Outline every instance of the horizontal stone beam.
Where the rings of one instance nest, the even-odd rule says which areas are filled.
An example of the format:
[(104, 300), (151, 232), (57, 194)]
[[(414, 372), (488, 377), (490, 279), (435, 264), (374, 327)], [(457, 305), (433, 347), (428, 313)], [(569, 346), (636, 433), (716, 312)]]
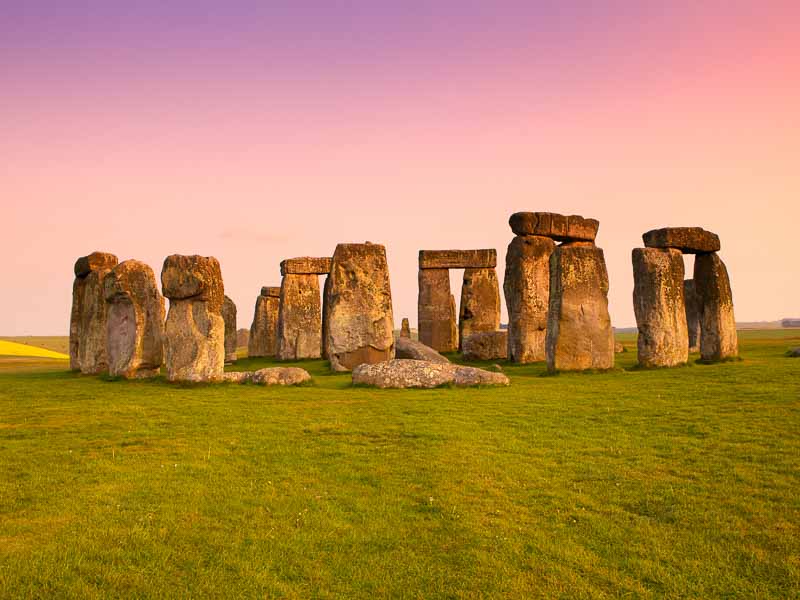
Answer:
[(478, 268), (495, 268), (497, 261), (497, 254), (495, 249), (478, 249), (474, 250), (419, 250), (419, 269), (455, 269)]
[(599, 221), (576, 215), (565, 216), (560, 214), (544, 212), (519, 212), (511, 215), (509, 219), (509, 224), (513, 232), (517, 235), (537, 235), (550, 238), (559, 241), (594, 241), (599, 227)]
[(265, 286), (261, 288), (261, 296), (270, 297), (280, 297), (280, 292), (281, 288), (278, 286), (277, 287), (273, 286)]
[(715, 252), (719, 251), (721, 247), (719, 237), (715, 234), (698, 227), (669, 227), (649, 231), (642, 235), (645, 247), (660, 248), (674, 248), (688, 254), (699, 254)]
[(288, 274), (315, 274), (320, 275), (330, 273), (331, 267), (331, 257), (298, 257), (284, 260), (280, 265), (282, 277)]

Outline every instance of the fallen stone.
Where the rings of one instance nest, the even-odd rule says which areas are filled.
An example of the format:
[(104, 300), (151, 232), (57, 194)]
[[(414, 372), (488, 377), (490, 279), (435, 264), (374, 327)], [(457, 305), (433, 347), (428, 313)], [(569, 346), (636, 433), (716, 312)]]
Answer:
[(330, 272), (332, 259), (329, 257), (298, 257), (284, 260), (280, 263), (281, 275), (284, 276), (288, 274), (326, 275)]
[(278, 328), (280, 301), (280, 287), (268, 287), (264, 286), (256, 302), (253, 320), (250, 330), (247, 346), (248, 350), (248, 357), (276, 357), (278, 350)]
[(457, 323), (454, 297), (451, 293), (449, 271), (445, 269), (420, 269), (418, 275), (418, 337), (421, 342), (439, 352), (452, 352), (458, 349), (458, 327)]
[(225, 295), (223, 301), (222, 312), (225, 328), (225, 362), (228, 363), (236, 362), (237, 358), (237, 338), (236, 327), (237, 311), (236, 306), (232, 299)]
[(326, 348), (332, 369), (336, 371), (346, 371), (364, 363), (377, 363), (393, 358), (395, 350), (391, 289), (385, 248), (381, 245), (366, 243), (362, 244), (338, 244), (334, 253), (326, 300)]
[(505, 275), (503, 287), (509, 315), (507, 359), (517, 363), (531, 363), (545, 360), (545, 344), (549, 295), (549, 264), (550, 256), (555, 248), (553, 240), (547, 237), (529, 235), (515, 237), (508, 246)]
[(687, 326), (689, 352), (694, 353), (699, 352), (701, 327), (700, 329), (700, 302), (695, 288), (694, 279), (688, 279), (684, 281), (684, 297)]
[(521, 236), (532, 235), (543, 236), (559, 241), (583, 240), (593, 242), (596, 237), (599, 226), (599, 221), (576, 215), (565, 216), (560, 214), (544, 212), (519, 212), (511, 215), (509, 219), (509, 225), (514, 233)]
[(419, 255), (419, 269), (455, 269), (478, 268), (488, 268), (495, 269), (497, 262), (496, 249), (478, 249), (474, 250), (420, 250)]
[(289, 386), (301, 384), (311, 380), (311, 376), (306, 370), (295, 367), (273, 367), (271, 368), (265, 368), (255, 371), (252, 375), (251, 382), (257, 385), (276, 385)]
[(322, 346), (322, 324), (319, 281), (317, 274), (285, 274), (282, 281), (278, 323), (278, 342), (277, 359), (282, 360), (294, 360), (320, 358)]
[(731, 288), (726, 266), (716, 253), (698, 255), (695, 259), (694, 276), (695, 287), (700, 303), (701, 326), (700, 343), (701, 359), (705, 361), (718, 361), (738, 356), (738, 342)]
[(506, 359), (508, 355), (508, 332), (505, 330), (499, 330), (488, 332), (479, 332), (471, 334), (465, 337), (462, 342), (462, 356), (465, 361), (481, 360), (485, 360)]
[(159, 374), (163, 359), (165, 302), (159, 291), (153, 270), (147, 264), (134, 260), (127, 260), (114, 267), (104, 278), (104, 297), (107, 304), (107, 332), (106, 341), (109, 375), (131, 379), (153, 377)]
[(400, 337), (396, 342), (395, 352), (396, 358), (401, 359), (421, 360), (430, 362), (441, 363), (449, 363), (449, 360), (433, 349), (418, 341), (405, 337)]
[(252, 379), (253, 372), (247, 371), (243, 372), (224, 372), (222, 381), (228, 383), (242, 384), (251, 381)]
[(674, 248), (688, 254), (700, 254), (720, 251), (720, 241), (717, 235), (698, 227), (668, 227), (649, 231), (642, 235), (645, 247), (660, 248)]
[(399, 335), (400, 338), (411, 338), (411, 331), (409, 322), (408, 318), (403, 318), (401, 323), (401, 327)]
[(396, 359), (380, 363), (359, 365), (353, 369), (353, 384), (374, 386), (380, 388), (433, 388), (448, 384), (460, 386), (496, 385), (509, 385), (509, 379), (502, 373), (495, 373), (474, 368), (444, 363), (434, 363), (425, 361), (402, 359)]
[(496, 331), (500, 324), (500, 296), (498, 279), (494, 268), (467, 268), (464, 272), (461, 297), (459, 321), (459, 334), (460, 346), (463, 350), (463, 339), (474, 333)]

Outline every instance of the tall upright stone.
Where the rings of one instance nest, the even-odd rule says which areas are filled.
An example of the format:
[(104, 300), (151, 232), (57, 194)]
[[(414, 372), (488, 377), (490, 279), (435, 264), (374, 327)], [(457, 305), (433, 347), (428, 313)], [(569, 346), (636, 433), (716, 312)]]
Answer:
[(708, 361), (718, 361), (738, 356), (738, 341), (731, 288), (726, 266), (716, 252), (706, 254), (698, 254), (695, 259), (694, 272), (695, 287), (700, 303), (701, 332), (700, 339), (700, 349), (701, 359)]
[(322, 324), (319, 279), (315, 274), (292, 274), (285, 274), (282, 281), (278, 325), (278, 352), (277, 356), (279, 360), (292, 360), (320, 358), (321, 354)]
[(474, 333), (496, 331), (500, 324), (500, 300), (499, 285), (495, 268), (467, 268), (464, 272), (460, 306), (459, 325), (459, 347), (463, 345), (464, 338)]
[(401, 326), (399, 334), (399, 337), (409, 339), (411, 338), (411, 330), (408, 318), (404, 317), (401, 322)]
[(104, 298), (108, 305), (107, 324), (107, 354), (109, 375), (131, 379), (153, 377), (159, 374), (163, 359), (165, 301), (159, 290), (152, 268), (138, 260), (127, 260), (114, 267), (104, 279)]
[(670, 367), (686, 363), (688, 359), (688, 337), (684, 296), (684, 270), (683, 257), (680, 250), (669, 248), (635, 248), (632, 252), (634, 283), (633, 302), (638, 331), (638, 363), (645, 367)]
[(614, 340), (608, 308), (607, 296), (609, 287), (608, 275), (602, 249), (593, 246), (573, 245), (557, 246), (550, 258), (550, 292), (546, 341), (546, 358), (548, 371), (567, 370), (610, 369), (614, 364)]
[(700, 340), (700, 304), (693, 279), (686, 279), (684, 282), (684, 297), (688, 336), (689, 353), (694, 353), (699, 352)]
[(394, 326), (391, 291), (385, 248), (381, 245), (367, 243), (363, 244), (338, 244), (334, 253), (328, 286), (326, 330), (326, 345), (332, 370), (347, 371), (361, 364), (382, 362), (394, 358), (395, 352), (393, 330)]
[(537, 235), (518, 235), (509, 244), (506, 257), (506, 267), (503, 287), (509, 316), (508, 333), (508, 359), (518, 363), (528, 363), (546, 360), (545, 344), (549, 298), (550, 275), (549, 271), (550, 257), (555, 248), (555, 242), (550, 238)]
[(451, 292), (449, 270), (436, 268), (434, 269), (420, 269), (418, 277), (418, 335), (419, 341), (439, 352), (452, 352), (458, 349), (458, 331), (454, 298)]
[(264, 286), (256, 301), (254, 315), (248, 342), (248, 357), (277, 357), (278, 345), (278, 327), (280, 300), (280, 287), (272, 287)]
[(225, 326), (225, 361), (231, 363), (237, 361), (237, 309), (235, 304), (232, 299), (225, 295), (223, 300), (222, 313)]
[(219, 262), (213, 257), (171, 255), (165, 259), (161, 275), (163, 294), (171, 301), (165, 327), (165, 352), (167, 375), (169, 381), (194, 382), (219, 381), (223, 379), (225, 352), (225, 327), (222, 311), (224, 288)]
[(107, 307), (105, 302), (103, 282), (110, 270), (118, 264), (118, 258), (111, 253), (94, 252), (92, 254), (79, 258), (74, 265), (75, 279), (73, 285), (73, 295), (71, 312), (69, 349), (70, 355), (70, 368), (86, 374), (97, 374), (105, 371), (108, 367), (106, 344)]

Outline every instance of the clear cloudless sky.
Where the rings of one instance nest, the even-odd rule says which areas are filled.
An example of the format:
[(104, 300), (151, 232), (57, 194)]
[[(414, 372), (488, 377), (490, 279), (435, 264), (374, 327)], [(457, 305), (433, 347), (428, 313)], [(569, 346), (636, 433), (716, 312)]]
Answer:
[(631, 251), (646, 230), (664, 226), (700, 225), (720, 234), (739, 320), (769, 320), (800, 315), (800, 34), (800, 2), (773, 0), (550, 0), (352, 0), (230, 1), (0, 0), (0, 176), (2, 281), (0, 334), (67, 334), (74, 258), (98, 249), (145, 261), (159, 274), (164, 256), (173, 253), (213, 255), (221, 261), (226, 291), (239, 306), (239, 327), (248, 327), (261, 285), (279, 285), (279, 260), (296, 255), (331, 255), (337, 242), (370, 240), (388, 247), (396, 323), (405, 315), (416, 323), (417, 253), (420, 248), (497, 248), (501, 280), (512, 212), (524, 210), (579, 214), (600, 219), (598, 244), (604, 248), (611, 282), (610, 307), (615, 326), (633, 326)]

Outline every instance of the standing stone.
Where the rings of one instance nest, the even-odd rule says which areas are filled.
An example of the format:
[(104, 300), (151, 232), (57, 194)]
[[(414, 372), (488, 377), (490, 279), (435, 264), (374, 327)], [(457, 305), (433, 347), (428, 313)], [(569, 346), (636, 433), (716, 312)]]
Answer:
[(224, 290), (219, 262), (214, 257), (171, 255), (166, 258), (162, 269), (161, 278), (164, 296), (171, 299), (165, 329), (165, 352), (167, 376), (170, 381), (197, 382), (222, 381), (225, 355), (225, 326), (222, 314)]
[(77, 260), (74, 267), (75, 279), (73, 286), (73, 298), (71, 311), (69, 348), (70, 356), (70, 368), (88, 374), (96, 374), (107, 370), (106, 333), (107, 308), (104, 297), (103, 281), (110, 270), (118, 264), (118, 258), (111, 253), (95, 252)]
[(466, 361), (507, 359), (508, 343), (508, 332), (505, 330), (498, 330), (494, 331), (482, 332), (473, 333), (462, 339), (462, 358)]
[(225, 326), (225, 362), (228, 363), (236, 362), (237, 358), (237, 336), (236, 329), (237, 311), (236, 306), (232, 299), (226, 295), (223, 300), (222, 313)]
[(474, 333), (498, 330), (500, 323), (500, 297), (498, 280), (495, 268), (468, 268), (464, 271), (459, 320), (459, 350), (465, 337)]
[(686, 363), (688, 359), (688, 338), (684, 297), (684, 267), (682, 253), (676, 249), (644, 248), (635, 248), (632, 252), (634, 279), (633, 303), (638, 330), (638, 363), (645, 367), (670, 367)]
[(549, 297), (550, 276), (549, 272), (550, 256), (554, 250), (555, 244), (552, 239), (540, 236), (527, 235), (515, 237), (508, 246), (504, 284), (504, 292), (509, 315), (508, 336), (508, 357), (511, 361), (519, 363), (528, 363), (546, 360), (545, 343)]
[(399, 337), (404, 338), (411, 338), (411, 331), (409, 322), (408, 318), (403, 318), (401, 323), (401, 327)]
[(418, 277), (418, 335), (419, 341), (439, 352), (452, 352), (458, 349), (458, 331), (456, 319), (455, 300), (451, 293), (449, 271), (445, 269), (420, 269)]
[(716, 253), (700, 254), (695, 258), (694, 273), (695, 288), (700, 302), (701, 327), (700, 342), (701, 359), (707, 361), (717, 361), (738, 356), (738, 342), (731, 289), (726, 266)]
[(546, 358), (549, 371), (566, 370), (608, 369), (614, 366), (614, 340), (608, 308), (607, 296), (609, 287), (607, 270), (602, 249), (595, 247), (571, 246), (557, 246), (550, 258), (550, 293), (546, 339)]
[(686, 312), (689, 352), (694, 353), (699, 352), (700, 340), (700, 304), (695, 287), (694, 279), (688, 279), (684, 281), (684, 297)]
[(163, 358), (165, 302), (159, 291), (153, 270), (147, 265), (137, 260), (127, 260), (114, 267), (104, 279), (104, 297), (108, 305), (107, 328), (107, 344), (108, 370), (110, 375), (131, 379), (153, 377), (159, 374)]
[(390, 283), (385, 248), (381, 245), (367, 243), (363, 244), (339, 244), (334, 253), (328, 289), (326, 330), (327, 346), (331, 368), (336, 371), (346, 371), (366, 362), (370, 364), (393, 359), (395, 354), (393, 330), (394, 325)]
[(248, 342), (248, 357), (277, 357), (278, 345), (278, 327), (280, 300), (280, 287), (265, 287), (261, 288), (261, 293), (257, 299)]
[(322, 300), (322, 357), (327, 360), (330, 359), (327, 345), (328, 343), (328, 338), (325, 333), (328, 329), (327, 322), (328, 324), (330, 311), (329, 307), (330, 285), (330, 274), (325, 279), (323, 287)]
[(286, 273), (282, 279), (278, 325), (278, 352), (277, 356), (279, 360), (294, 360), (314, 358), (320, 358), (321, 354), (322, 319), (320, 298), (319, 277), (315, 274), (298, 274)]

